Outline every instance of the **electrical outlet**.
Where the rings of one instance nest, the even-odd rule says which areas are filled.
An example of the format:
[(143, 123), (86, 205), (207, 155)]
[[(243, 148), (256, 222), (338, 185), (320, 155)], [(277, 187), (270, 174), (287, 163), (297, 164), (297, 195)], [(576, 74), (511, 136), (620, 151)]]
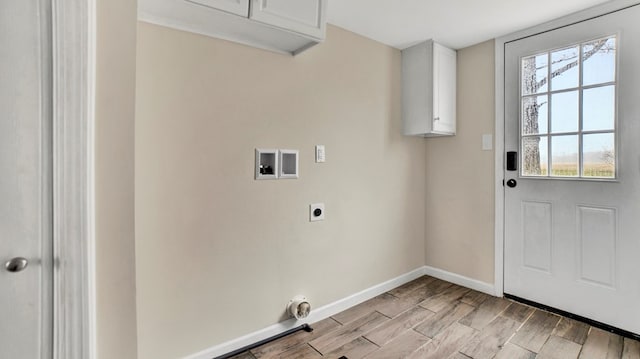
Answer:
[(316, 221), (321, 221), (325, 219), (325, 211), (324, 204), (322, 203), (317, 203), (315, 204), (311, 204), (309, 207), (309, 219), (311, 222)]

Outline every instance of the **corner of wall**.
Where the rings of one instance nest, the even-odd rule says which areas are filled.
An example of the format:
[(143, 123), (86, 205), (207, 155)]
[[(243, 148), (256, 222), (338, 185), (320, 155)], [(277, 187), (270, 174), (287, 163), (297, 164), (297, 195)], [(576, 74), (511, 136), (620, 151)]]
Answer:
[(96, 304), (97, 358), (137, 359), (136, 289), (135, 274), (134, 165), (135, 79), (137, 0), (96, 0), (96, 87), (95, 110), (95, 195), (96, 217), (95, 221), (96, 245)]
[(483, 151), (481, 147), (483, 134), (494, 134), (495, 115), (494, 88), (494, 41), (490, 40), (458, 51), (457, 78), (457, 135), (450, 137), (428, 138), (426, 148), (427, 165), (426, 194), (426, 204), (425, 265), (488, 283), (494, 283), (494, 265), (494, 151)]

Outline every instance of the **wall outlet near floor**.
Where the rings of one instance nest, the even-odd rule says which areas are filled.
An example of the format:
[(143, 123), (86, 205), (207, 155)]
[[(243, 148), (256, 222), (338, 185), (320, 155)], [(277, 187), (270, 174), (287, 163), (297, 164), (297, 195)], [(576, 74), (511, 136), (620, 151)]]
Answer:
[(309, 219), (311, 222), (316, 221), (321, 221), (325, 219), (325, 213), (324, 203), (318, 203), (314, 204), (309, 205)]

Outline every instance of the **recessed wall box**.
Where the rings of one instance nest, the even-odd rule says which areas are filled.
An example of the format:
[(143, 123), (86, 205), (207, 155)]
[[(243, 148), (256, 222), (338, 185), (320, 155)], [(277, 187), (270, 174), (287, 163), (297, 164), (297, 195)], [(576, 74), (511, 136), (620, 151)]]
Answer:
[(274, 149), (255, 149), (255, 180), (272, 179), (277, 179), (279, 166), (278, 165), (278, 151)]
[(280, 165), (279, 178), (298, 178), (298, 158), (299, 150), (284, 150), (280, 149), (279, 152), (279, 161)]

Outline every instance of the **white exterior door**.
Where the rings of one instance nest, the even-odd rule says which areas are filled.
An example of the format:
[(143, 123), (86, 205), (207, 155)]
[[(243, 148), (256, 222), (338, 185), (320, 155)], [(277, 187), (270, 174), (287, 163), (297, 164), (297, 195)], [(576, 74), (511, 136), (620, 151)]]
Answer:
[(0, 6), (0, 283), (0, 358), (32, 358), (43, 359), (52, 357), (52, 262), (51, 127), (51, 59), (50, 2), (43, 0), (2, 0)]
[(640, 45), (640, 5), (627, 9), (505, 44), (505, 150), (518, 153), (516, 170), (505, 169), (505, 246), (504, 293), (519, 297), (595, 320), (640, 335)]

